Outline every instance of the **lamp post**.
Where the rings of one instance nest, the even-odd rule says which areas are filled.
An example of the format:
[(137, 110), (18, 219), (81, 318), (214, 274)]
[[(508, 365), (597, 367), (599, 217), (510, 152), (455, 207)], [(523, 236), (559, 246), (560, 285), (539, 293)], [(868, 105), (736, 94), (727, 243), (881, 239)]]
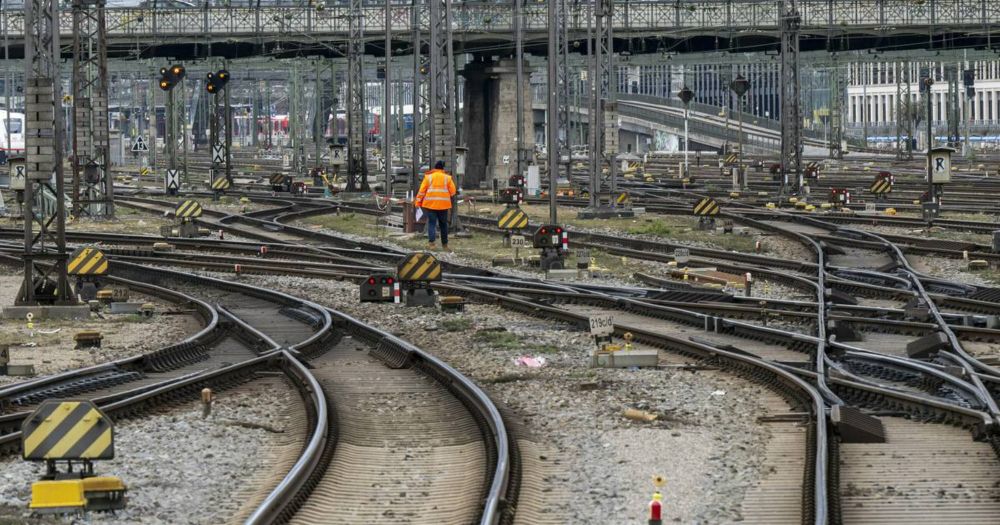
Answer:
[(731, 81), (730, 85), (730, 89), (736, 94), (738, 101), (739, 131), (739, 164), (738, 169), (741, 175), (744, 187), (748, 186), (746, 178), (743, 174), (743, 116), (742, 118), (743, 98), (749, 88), (750, 82), (739, 73), (736, 78)]
[(686, 178), (689, 174), (688, 152), (689, 148), (688, 118), (689, 120), (689, 103), (694, 97), (694, 92), (685, 85), (678, 93), (678, 96), (684, 104), (685, 111), (684, 112), (684, 175)]

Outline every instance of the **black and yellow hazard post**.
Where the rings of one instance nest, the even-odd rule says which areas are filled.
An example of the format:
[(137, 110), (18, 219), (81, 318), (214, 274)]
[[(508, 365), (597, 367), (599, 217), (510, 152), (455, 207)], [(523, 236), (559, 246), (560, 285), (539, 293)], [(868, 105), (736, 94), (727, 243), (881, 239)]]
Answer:
[[(291, 192), (292, 181), (293, 179), (291, 175), (280, 173), (275, 173), (270, 176), (269, 181), (273, 192)], [(319, 184), (314, 182), (314, 184), (318, 186), (322, 185), (322, 179)], [(319, 173), (322, 178), (323, 173)]]
[(631, 206), (631, 201), (630, 196), (628, 192), (622, 192), (617, 196), (616, 201), (617, 205), (621, 207), (630, 208)]
[(75, 291), (82, 301), (95, 300), (100, 286), (100, 278), (107, 274), (109, 263), (104, 253), (97, 248), (88, 246), (79, 248), (72, 253), (67, 263), (67, 275), (76, 278)]
[(709, 197), (704, 197), (697, 202), (693, 208), (693, 214), (699, 218), (699, 229), (704, 230), (713, 230), (715, 227), (715, 216), (719, 214), (720, 208), (717, 202), (713, 199)]
[(891, 176), (884, 175), (882, 174), (888, 172), (882, 172), (877, 175), (870, 187), (870, 191), (874, 196), (876, 200), (880, 201), (885, 200), (887, 194), (892, 191), (892, 180)]
[[(35, 513), (70, 513), (94, 510), (112, 510), (124, 508), (126, 501), (126, 486), (119, 478), (111, 476), (96, 476), (92, 461), (114, 459), (114, 423), (90, 401), (46, 400), (22, 424), (21, 432), (23, 459), (30, 461), (45, 461), (46, 471), (41, 480), (32, 484), (32, 495), (29, 507)], [(65, 462), (67, 470), (61, 473), (56, 462)]]
[(515, 231), (520, 231), (527, 227), (529, 223), (528, 215), (515, 204), (508, 204), (508, 207), (501, 211), (497, 219), (497, 227), (504, 232), (503, 246), (510, 246), (511, 242), (510, 240)]
[(817, 161), (812, 161), (807, 163), (804, 172), (804, 177), (812, 179), (818, 179), (819, 171), (819, 165)]
[(397, 275), (407, 306), (436, 306), (436, 297), (431, 287), (432, 282), (441, 281), (443, 274), (443, 269), (440, 262), (431, 254), (427, 252), (414, 252), (404, 257), (397, 267)]
[(223, 193), (231, 187), (231, 183), (230, 179), (223, 177), (218, 177), (212, 181), (211, 186), (212, 191), (213, 189), (213, 200), (218, 201)]
[(556, 225), (542, 225), (535, 232), (532, 239), (533, 247), (541, 250), (540, 268), (545, 271), (552, 270), (562, 270), (565, 266), (564, 260), (568, 249), (568, 233), (563, 227)]
[(199, 230), (193, 221), (203, 214), (203, 208), (199, 202), (194, 200), (185, 200), (179, 204), (175, 210), (175, 216), (179, 222), (179, 226), (176, 230), (176, 236), (186, 238), (191, 238), (199, 236)]

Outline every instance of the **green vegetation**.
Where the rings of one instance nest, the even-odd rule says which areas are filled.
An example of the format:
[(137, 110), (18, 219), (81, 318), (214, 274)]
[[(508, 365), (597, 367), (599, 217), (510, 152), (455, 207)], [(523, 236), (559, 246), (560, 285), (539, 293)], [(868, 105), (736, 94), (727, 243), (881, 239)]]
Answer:
[(557, 345), (549, 344), (543, 344), (525, 340), (513, 333), (504, 330), (492, 329), (480, 330), (473, 335), (473, 340), (479, 342), (486, 344), (495, 349), (508, 350), (514, 350), (533, 355), (548, 355), (560, 353), (560, 349)]
[(944, 211), (941, 215), (941, 219), (946, 219), (968, 221), (974, 221), (990, 223), (996, 222), (996, 216), (994, 215), (983, 213), (954, 212)]
[(306, 218), (302, 221), (307, 225), (317, 225), (323, 228), (356, 235), (371, 236), (376, 236), (377, 230), (375, 219), (377, 217), (373, 215), (350, 213), (322, 215)]
[(482, 342), (496, 348), (507, 350), (511, 350), (522, 347), (520, 339), (514, 334), (506, 331), (490, 330), (481, 330), (476, 332), (473, 338), (475, 341)]
[(473, 324), (470, 319), (463, 317), (456, 317), (458, 318), (446, 319), (440, 322), (439, 325), (441, 329), (447, 332), (463, 332), (469, 330)]
[[(929, 236), (933, 238), (957, 241), (962, 241), (988, 245), (992, 244), (992, 236), (989, 234), (981, 234), (975, 233), (954, 231), (946, 229), (943, 231), (933, 231), (929, 232)], [(1000, 229), (1000, 225), (998, 225), (998, 229)]]
[(992, 269), (976, 272), (972, 272), (979, 276), (991, 284), (1000, 286), (1000, 268), (990, 268)]

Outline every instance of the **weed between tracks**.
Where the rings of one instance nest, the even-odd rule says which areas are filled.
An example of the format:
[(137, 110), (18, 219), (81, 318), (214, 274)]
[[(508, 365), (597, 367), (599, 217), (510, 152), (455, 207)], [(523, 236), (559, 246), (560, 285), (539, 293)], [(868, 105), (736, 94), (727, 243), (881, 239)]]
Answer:
[(561, 350), (555, 345), (538, 343), (527, 341), (515, 334), (507, 331), (497, 330), (478, 330), (473, 336), (473, 340), (477, 342), (481, 342), (489, 346), (493, 349), (512, 350), (523, 350), (525, 354), (538, 355), (553, 354), (557, 353)]

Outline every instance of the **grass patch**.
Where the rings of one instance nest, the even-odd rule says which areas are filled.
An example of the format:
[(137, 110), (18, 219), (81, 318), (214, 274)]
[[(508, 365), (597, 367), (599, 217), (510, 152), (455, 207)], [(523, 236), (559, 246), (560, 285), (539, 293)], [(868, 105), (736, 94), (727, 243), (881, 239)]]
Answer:
[(674, 234), (676, 227), (668, 224), (664, 221), (660, 219), (640, 221), (638, 224), (630, 225), (627, 229), (628, 232), (633, 234), (650, 235), (668, 237)]
[(461, 332), (469, 330), (473, 324), (471, 320), (463, 317), (458, 317), (460, 318), (446, 319), (439, 323), (439, 327), (446, 332)]
[[(967, 232), (961, 232), (946, 230), (944, 231), (933, 231), (929, 232), (929, 236), (933, 238), (957, 241), (972, 242), (972, 243), (990, 245), (992, 242), (992, 236), (989, 234), (983, 234)], [(1000, 229), (1000, 225), (998, 225), (998, 229)]]
[(989, 270), (973, 272), (969, 272), (981, 277), (986, 281), (994, 285), (1000, 285), (1000, 269), (993, 268)]
[(323, 228), (351, 234), (366, 236), (375, 236), (377, 230), (375, 220), (377, 216), (352, 213), (335, 214), (323, 215), (305, 218), (302, 222), (308, 225), (317, 225)]
[(515, 349), (521, 347), (521, 341), (515, 334), (505, 331), (482, 330), (476, 332), (473, 338), (476, 341), (488, 344), (493, 347), (508, 350)]
[(948, 212), (946, 211), (941, 214), (941, 219), (947, 219), (967, 221), (974, 221), (990, 223), (994, 223), (996, 220), (996, 216), (991, 214), (962, 212)]

